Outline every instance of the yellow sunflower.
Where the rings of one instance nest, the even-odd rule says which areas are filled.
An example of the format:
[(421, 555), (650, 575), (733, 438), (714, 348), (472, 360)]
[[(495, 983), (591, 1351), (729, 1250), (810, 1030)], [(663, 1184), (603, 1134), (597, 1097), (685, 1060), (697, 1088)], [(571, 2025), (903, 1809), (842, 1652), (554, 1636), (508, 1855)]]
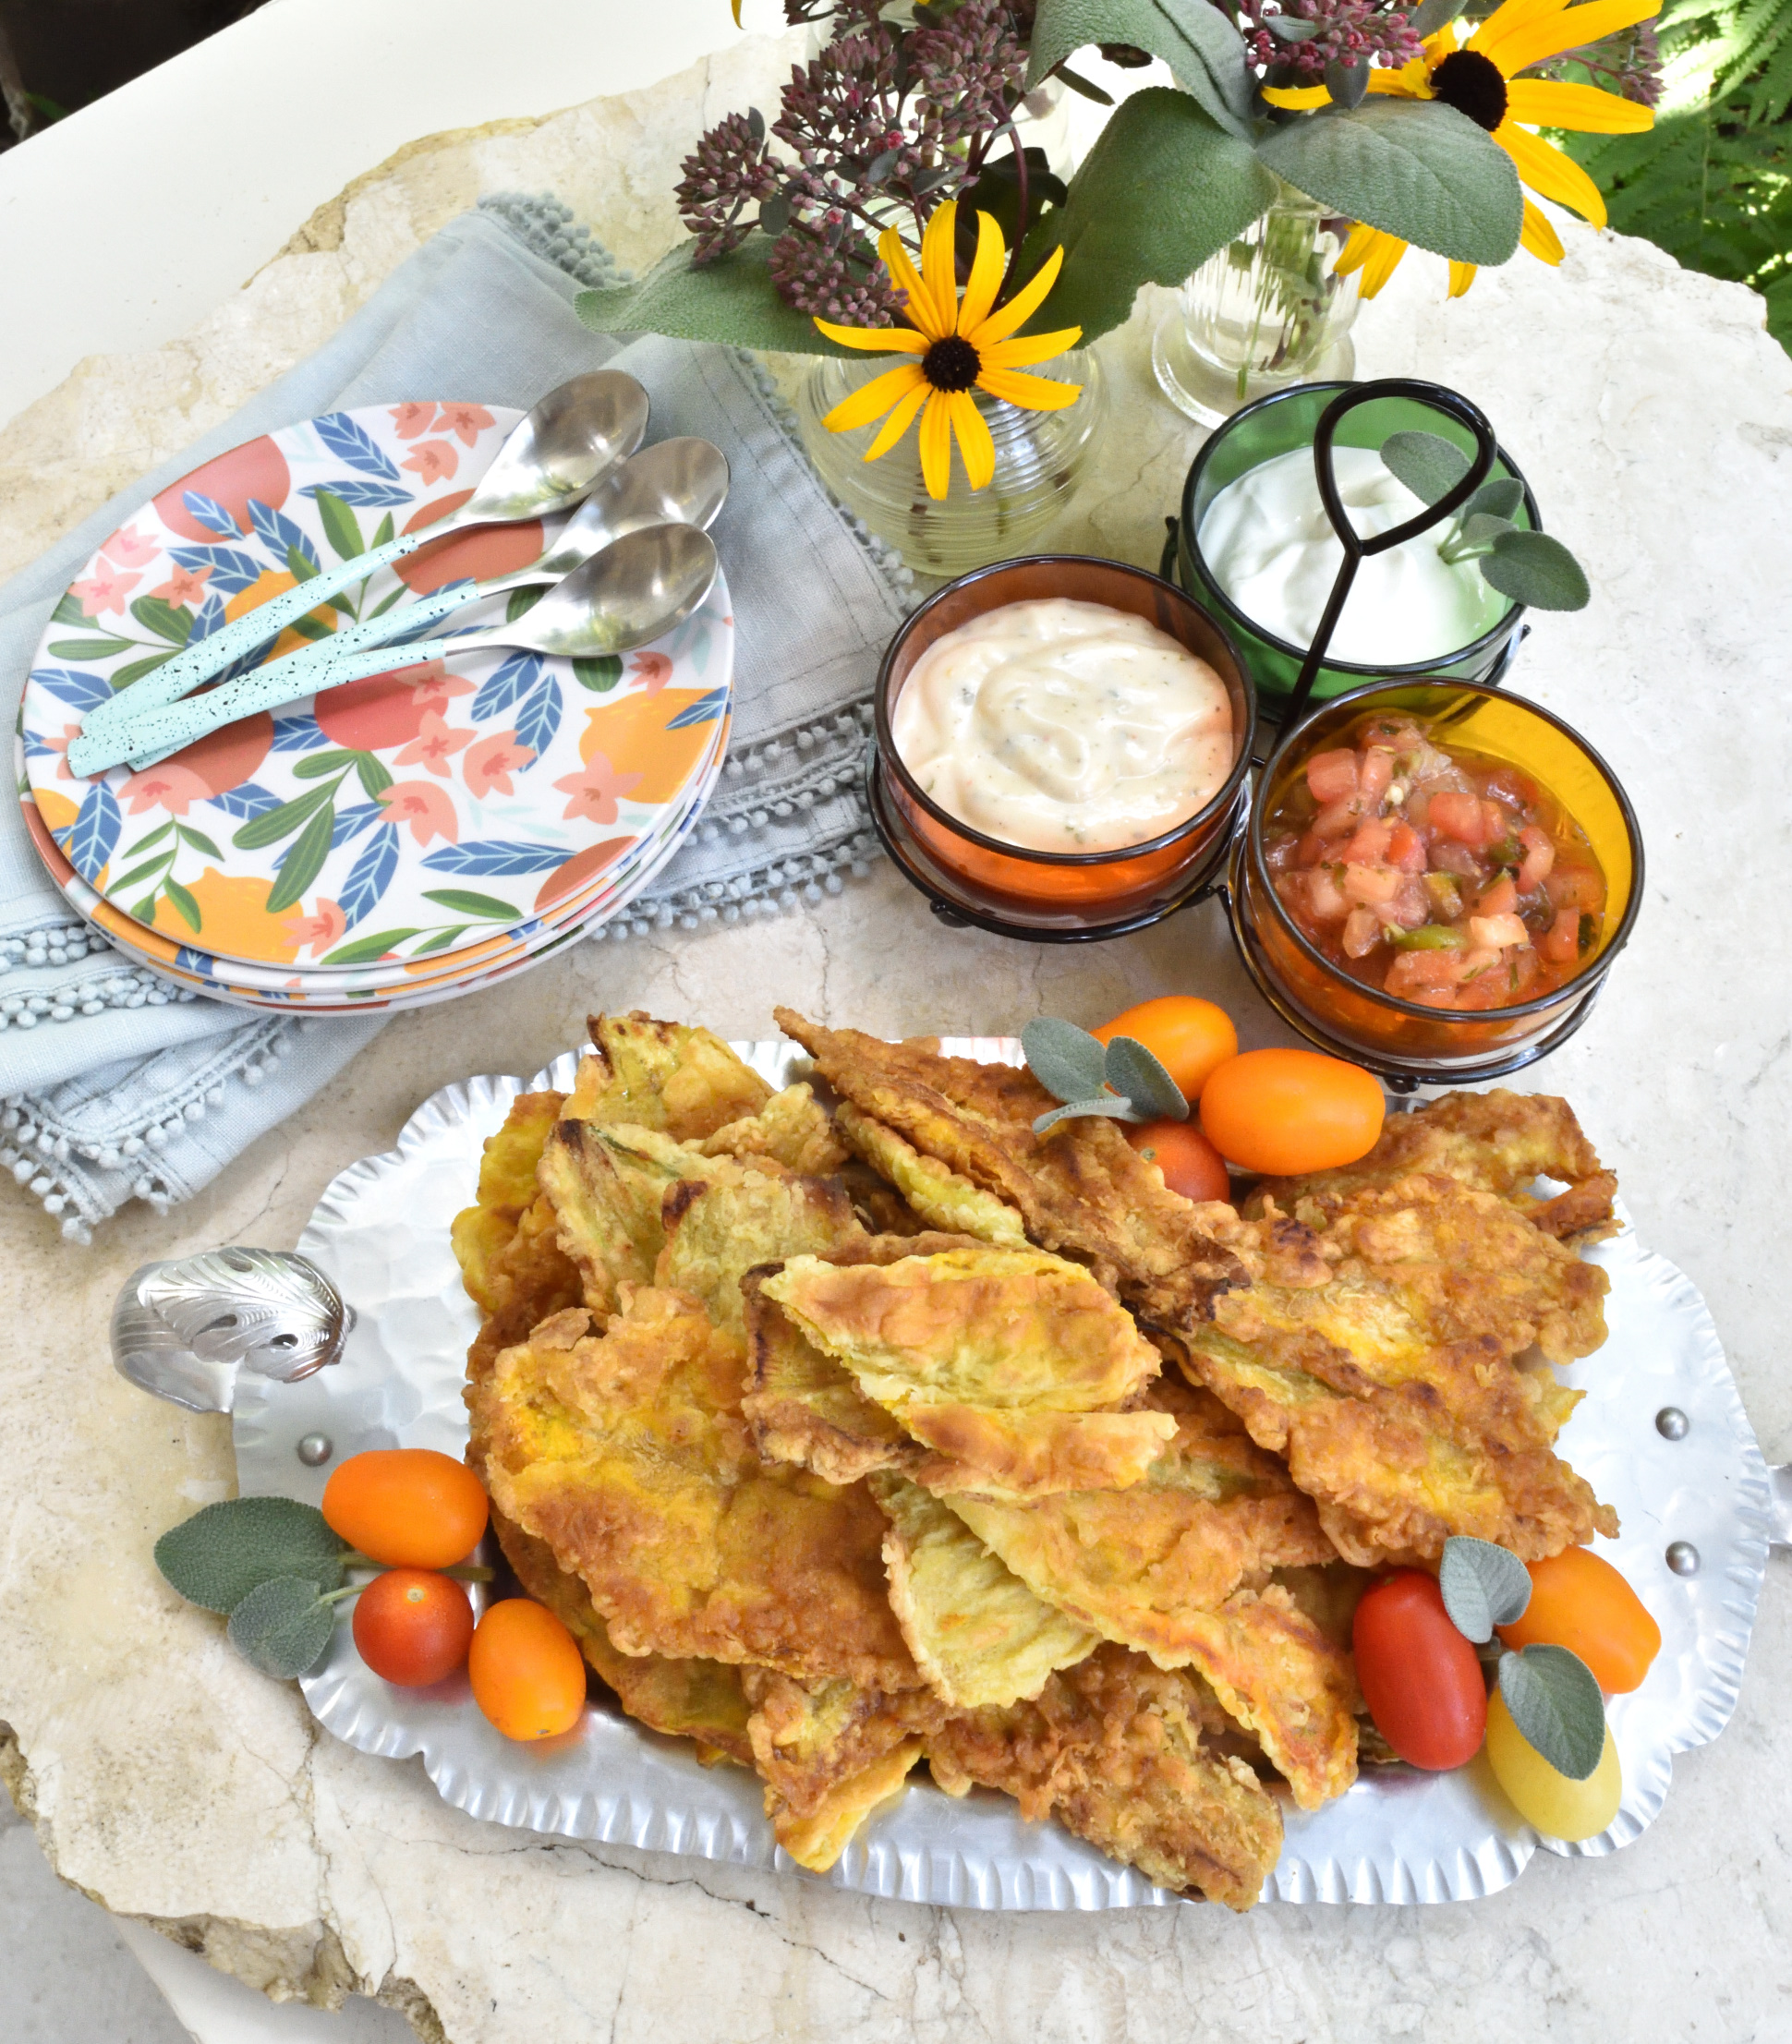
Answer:
[(1001, 232), (992, 216), (979, 211), (977, 245), (962, 300), (957, 290), (954, 246), (956, 202), (948, 200), (936, 210), (924, 233), (918, 274), (894, 229), (885, 230), (878, 246), (911, 325), (888, 328), (853, 328), (815, 319), (818, 331), (845, 346), (870, 352), (903, 353), (915, 358), (870, 381), (829, 412), (823, 423), (831, 431), (850, 430), (890, 414), (863, 459), (873, 461), (890, 450), (920, 412), (919, 454), (928, 494), (937, 501), (947, 497), (952, 436), (956, 437), (972, 490), (985, 488), (994, 477), (995, 453), (990, 432), (971, 394), (975, 387), (1024, 409), (1065, 408), (1076, 402), (1082, 386), (1023, 373), (1025, 368), (1059, 355), (1081, 338), (1080, 327), (1015, 339), (1015, 332), (1046, 299), (1061, 268), (1062, 248), (1055, 249), (1032, 280), (999, 309), (994, 308), (1008, 258)]
[[(1520, 123), (1580, 133), (1635, 133), (1650, 128), (1654, 117), (1651, 109), (1591, 85), (1517, 76), (1527, 68), (1647, 20), (1658, 13), (1660, 0), (1507, 0), (1459, 46), (1453, 23), (1425, 41), (1422, 54), (1398, 69), (1371, 69), (1368, 91), (1452, 105), (1487, 131), (1512, 160), (1522, 183), (1542, 196), (1569, 207), (1598, 228), (1606, 224), (1606, 208), (1598, 188), (1580, 164)], [(1362, 223), (1353, 229), (1334, 267), (1338, 275), (1362, 270), (1362, 296), (1373, 298), (1393, 273), (1409, 244), (1394, 235)], [(1564, 247), (1545, 214), (1526, 199), (1520, 244), (1544, 261), (1558, 265)], [(1282, 108), (1306, 109), (1328, 103), (1330, 94), (1321, 87), (1265, 90), (1265, 99)], [(1456, 297), (1470, 288), (1476, 266), (1451, 260), (1449, 295)]]

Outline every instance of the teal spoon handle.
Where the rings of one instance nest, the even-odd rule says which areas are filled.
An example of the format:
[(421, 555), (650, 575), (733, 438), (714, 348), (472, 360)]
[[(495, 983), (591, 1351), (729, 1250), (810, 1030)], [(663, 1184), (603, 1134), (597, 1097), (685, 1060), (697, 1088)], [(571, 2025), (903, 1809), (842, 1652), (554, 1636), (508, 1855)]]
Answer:
[(442, 526), (402, 536), (353, 560), (323, 571), (183, 650), (111, 700), (90, 710), (83, 720), (83, 732), (96, 734), (173, 702), (309, 612), (319, 601), (416, 550), (423, 542), (442, 537)]

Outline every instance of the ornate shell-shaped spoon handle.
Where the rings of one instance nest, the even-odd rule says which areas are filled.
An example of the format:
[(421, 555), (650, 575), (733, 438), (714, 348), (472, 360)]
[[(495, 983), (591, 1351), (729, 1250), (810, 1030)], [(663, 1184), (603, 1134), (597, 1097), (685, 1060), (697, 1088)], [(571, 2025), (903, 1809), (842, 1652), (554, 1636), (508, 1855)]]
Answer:
[(141, 1267), (127, 1280), (114, 1306), (111, 1326), (114, 1362), (122, 1374), (144, 1390), (196, 1411), (231, 1411), (238, 1373), (244, 1370), (276, 1382), (295, 1382), (338, 1360), (356, 1316), (332, 1283), (306, 1258), (295, 1252), (233, 1245)]

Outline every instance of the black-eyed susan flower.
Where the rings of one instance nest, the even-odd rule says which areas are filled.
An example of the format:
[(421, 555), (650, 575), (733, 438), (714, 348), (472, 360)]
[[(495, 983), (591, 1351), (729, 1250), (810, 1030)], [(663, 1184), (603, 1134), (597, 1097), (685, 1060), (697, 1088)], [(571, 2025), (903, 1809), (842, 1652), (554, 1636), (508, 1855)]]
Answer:
[(956, 201), (937, 208), (924, 233), (919, 273), (893, 228), (880, 236), (878, 248), (910, 325), (858, 329), (815, 319), (818, 331), (842, 345), (869, 352), (902, 353), (914, 358), (869, 382), (833, 408), (822, 422), (831, 431), (847, 431), (884, 417), (884, 424), (863, 458), (869, 462), (889, 452), (920, 414), (919, 454), (927, 493), (938, 501), (947, 496), (954, 435), (973, 490), (984, 489), (993, 478), (996, 456), (991, 434), (971, 394), (975, 388), (1024, 409), (1064, 409), (1077, 401), (1082, 386), (1024, 373), (1028, 367), (1059, 356), (1081, 339), (1080, 326), (1026, 337), (1015, 332), (1044, 303), (1061, 268), (1062, 251), (1056, 248), (1029, 283), (999, 308), (996, 305), (1008, 257), (1000, 229), (992, 216), (979, 211), (976, 249), (962, 298), (957, 288), (954, 247)]
[[(1580, 164), (1520, 124), (1586, 133), (1635, 133), (1653, 126), (1652, 109), (1589, 84), (1520, 77), (1525, 69), (1649, 19), (1659, 11), (1659, 0), (1507, 0), (1459, 46), (1453, 23), (1426, 40), (1422, 55), (1399, 68), (1370, 70), (1368, 91), (1449, 104), (1483, 127), (1512, 160), (1523, 185), (1543, 197), (1568, 206), (1598, 228), (1606, 224), (1606, 208), (1598, 188)], [(1372, 298), (1392, 275), (1409, 244), (1392, 234), (1362, 223), (1353, 229), (1333, 268), (1338, 275), (1362, 271), (1362, 296)], [(1526, 199), (1520, 244), (1551, 265), (1563, 260), (1564, 247), (1546, 215)], [(1265, 88), (1265, 99), (1282, 108), (1307, 109), (1329, 103), (1324, 85), (1286, 90)], [(1451, 261), (1449, 295), (1458, 297), (1473, 283), (1475, 265)]]

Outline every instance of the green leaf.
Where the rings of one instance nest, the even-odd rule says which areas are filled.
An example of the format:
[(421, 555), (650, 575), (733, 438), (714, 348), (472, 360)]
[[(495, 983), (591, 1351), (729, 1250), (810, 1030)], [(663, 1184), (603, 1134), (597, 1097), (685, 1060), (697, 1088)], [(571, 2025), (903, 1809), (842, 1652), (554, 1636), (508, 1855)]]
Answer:
[(138, 853), (145, 853), (170, 835), (175, 828), (174, 821), (170, 819), (140, 840), (134, 848)]
[(192, 826), (182, 823), (176, 826), (176, 836), (190, 848), (212, 858), (222, 860), (224, 855), (213, 841), (206, 834)]
[(164, 599), (151, 595), (133, 599), (129, 607), (132, 615), (149, 631), (177, 647), (182, 647), (187, 644), (194, 621), (194, 614), (188, 607), (173, 607)]
[(1127, 1101), (1111, 1095), (1105, 1095), (1083, 1100), (1071, 1102), (1036, 1118), (1032, 1125), (1035, 1134), (1043, 1134), (1059, 1122), (1075, 1118), (1096, 1116), (1132, 1122), (1142, 1121), (1145, 1119)]
[(369, 799), (377, 798), (381, 793), (394, 785), (393, 776), (374, 753), (360, 751), (353, 755), (356, 771), (363, 790)]
[(325, 798), (279, 863), (272, 889), (264, 905), (268, 914), (277, 913), (297, 904), (321, 870), (331, 850), (334, 821), (333, 805), (328, 798), (333, 791), (324, 791)]
[(47, 650), (55, 658), (75, 660), (104, 659), (127, 650), (139, 642), (113, 637), (96, 637), (52, 642)]
[(1603, 1701), (1597, 1681), (1585, 1663), (1565, 1647), (1537, 1644), (1502, 1655), (1498, 1666), (1499, 1691), (1520, 1733), (1556, 1772), (1576, 1782), (1589, 1778), (1600, 1763), (1606, 1730)]
[(464, 924), (446, 927), (434, 933), (424, 941), (413, 948), (412, 958), (420, 958), (449, 948), (466, 934), (467, 925)]
[(124, 690), (176, 656), (171, 650), (137, 660), (115, 671), (108, 677), (109, 684), (115, 692)]
[(58, 602), (51, 619), (51, 623), (91, 629), (94, 623), (85, 611), (79, 600), (71, 594), (66, 593)]
[(621, 656), (611, 655), (575, 658), (572, 663), (575, 674), (581, 686), (593, 693), (606, 693), (616, 686), (622, 677), (623, 664)]
[(1177, 81), (1217, 124), (1243, 140), (1250, 137), (1254, 88), (1241, 35), (1229, 18), (1208, 0), (1039, 0), (1032, 32), (1026, 85), (1036, 88), (1057, 64), (1081, 47), (1119, 42), (1143, 49), (1166, 61)]
[(320, 806), (327, 807), (331, 804), (333, 788), (321, 788), (287, 802), (245, 823), (233, 836), (233, 844), (239, 849), (252, 850), (265, 848), (290, 835), (311, 818)]
[(1464, 518), (1461, 528), (1463, 539), (1471, 546), (1478, 547), (1490, 544), (1501, 535), (1514, 529), (1509, 519), (1486, 513), (1478, 513)]
[(289, 572), (294, 575), (296, 582), (301, 583), (317, 575), (321, 571), (295, 545), (288, 545), (285, 556)]
[(1482, 558), (1478, 564), (1484, 582), (1501, 594), (1539, 610), (1578, 611), (1590, 602), (1590, 587), (1579, 562), (1561, 542), (1544, 533), (1512, 528), (1496, 538), (1492, 554)]
[(340, 947), (327, 955), (322, 962), (327, 966), (361, 964), (377, 961), (419, 933), (414, 927), (373, 933)]
[(358, 525), (352, 508), (332, 491), (320, 488), (314, 499), (326, 538), (340, 559), (345, 561), (356, 559), (367, 550), (362, 541)]
[(1465, 502), (1461, 514), (1465, 521), (1471, 516), (1485, 514), (1509, 521), (1523, 504), (1523, 485), (1515, 478), (1492, 478), (1481, 485)]
[(333, 636), (335, 629), (333, 625), (308, 614), (293, 621), (287, 628), (299, 637), (315, 642)]
[(1320, 112), (1279, 127), (1258, 146), (1262, 163), (1333, 211), (1386, 231), (1423, 248), (1463, 262), (1492, 266), (1506, 262), (1517, 248), (1523, 213), (1516, 166), (1487, 133), (1467, 116), (1442, 103), (1372, 96), (1355, 110)]
[(1437, 434), (1417, 429), (1391, 433), (1379, 449), (1380, 458), (1394, 477), (1429, 506), (1438, 502), (1465, 477), (1471, 465), (1469, 457), (1451, 442)]
[(1446, 1609), (1455, 1627), (1478, 1645), (1490, 1639), (1497, 1627), (1515, 1623), (1528, 1606), (1532, 1587), (1528, 1570), (1514, 1554), (1494, 1543), (1468, 1536), (1450, 1536), (1445, 1542), (1439, 1571), (1439, 1584)]
[(227, 1629), (233, 1647), (258, 1670), (277, 1679), (291, 1679), (309, 1672), (327, 1651), (334, 1625), (334, 1607), (323, 1601), (318, 1585), (308, 1578), (286, 1575), (272, 1578), (248, 1593), (231, 1614)]
[(388, 509), (383, 514), (369, 545), (369, 550), (376, 550), (390, 543), (395, 535), (394, 514)]
[(456, 914), (468, 918), (516, 922), (523, 913), (514, 905), (498, 899), (472, 891), (457, 889), (425, 890), (425, 898), (446, 908)]
[(225, 1615), (261, 1582), (283, 1575), (301, 1573), (330, 1590), (342, 1582), (345, 1544), (313, 1506), (283, 1497), (251, 1496), (210, 1505), (163, 1534), (153, 1550), (156, 1566), (174, 1589), (188, 1601)]
[(1148, 1048), (1134, 1039), (1122, 1036), (1114, 1038), (1107, 1047), (1104, 1073), (1107, 1087), (1129, 1101), (1144, 1119), (1186, 1120), (1190, 1105), (1168, 1070)]
[(854, 353), (823, 337), (809, 317), (786, 305), (771, 284), (768, 265), (773, 242), (757, 232), (731, 254), (700, 268), (692, 263), (695, 238), (677, 246), (637, 283), (582, 292), (575, 308), (587, 327), (601, 333), (648, 331), (680, 338), (797, 353), (843, 355)]
[(1081, 1101), (1100, 1095), (1104, 1090), (1106, 1050), (1094, 1035), (1064, 1019), (1046, 1016), (1028, 1022), (1023, 1032), (1023, 1047), (1028, 1069), (1059, 1101)]
[(383, 599), (367, 614), (369, 621), (381, 615), (391, 609), (404, 597), (409, 593), (407, 587), (401, 583)]
[(124, 892), (165, 866), (175, 854), (172, 851), (145, 861), (116, 880), (109, 882), (109, 890), (115, 895)]
[(547, 592), (546, 586), (522, 586), (511, 591), (506, 603), (505, 623), (512, 623), (526, 615)]
[(317, 780), (335, 772), (345, 772), (356, 757), (356, 754), (346, 749), (334, 748), (303, 755), (291, 768), (295, 777), (303, 780)]
[(1463, 12), (1462, 0), (1423, 0), (1423, 4), (1410, 16), (1410, 24), (1413, 31), (1423, 39), (1436, 33)]
[(1359, 106), (1366, 96), (1370, 66), (1365, 58), (1348, 65), (1334, 60), (1325, 67), (1324, 79), (1335, 105), (1347, 110)]
[(1044, 306), (1029, 325), (1040, 331), (1080, 324), (1084, 344), (1125, 321), (1142, 284), (1178, 284), (1260, 216), (1276, 194), (1275, 181), (1248, 146), (1215, 125), (1186, 92), (1150, 87), (1124, 101), (1097, 139), (1070, 187), (1068, 200), (1034, 227), (1023, 247), (1019, 269), (1024, 278), (1035, 273), (1055, 246), (1064, 248), (1064, 269)]
[(170, 875), (162, 882), (162, 890), (194, 933), (198, 934), (201, 927), (201, 914), (196, 900), (190, 891)]

